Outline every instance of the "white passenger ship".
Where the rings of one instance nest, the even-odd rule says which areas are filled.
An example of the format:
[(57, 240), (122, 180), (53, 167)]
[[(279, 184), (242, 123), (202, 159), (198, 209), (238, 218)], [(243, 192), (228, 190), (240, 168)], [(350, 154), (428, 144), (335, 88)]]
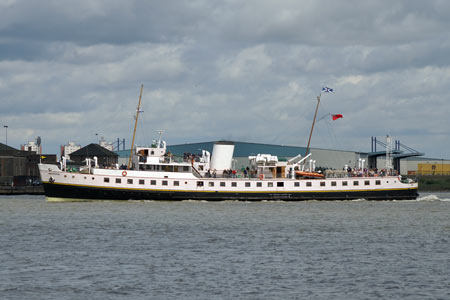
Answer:
[[(309, 142), (305, 158), (300, 155), (287, 161), (280, 161), (278, 157), (267, 154), (260, 154), (249, 157), (249, 167), (242, 172), (236, 172), (232, 167), (234, 144), (230, 142), (217, 142), (213, 148), (212, 155), (207, 151), (203, 150), (201, 155), (193, 156), (176, 157), (167, 152), (166, 144), (160, 137), (151, 147), (135, 147), (130, 155), (130, 161), (126, 169), (121, 169), (118, 165), (100, 168), (97, 163), (97, 159), (86, 159), (86, 165), (75, 172), (67, 167), (65, 158), (59, 165), (39, 164), (39, 169), (47, 201), (119, 200), (185, 200), (189, 199), (214, 201), (233, 200), (255, 201), (268, 200), (298, 201), (307, 200), (347, 200), (363, 198), (369, 200), (416, 199), (418, 184), (410, 180), (403, 180), (398, 176), (384, 175), (362, 171), (355, 174), (345, 171), (330, 171), (323, 174), (315, 172), (314, 160), (307, 161), (312, 154), (308, 154)], [(140, 107), (140, 96), (136, 119), (137, 124)], [(134, 144), (134, 132), (132, 145)]]
[(268, 155), (249, 156), (250, 165), (246, 173), (231, 170), (234, 145), (229, 142), (219, 142), (214, 145), (212, 156), (208, 151), (202, 151), (202, 155), (196, 157), (190, 156), (178, 159), (167, 152), (165, 142), (159, 141), (152, 147), (136, 147), (133, 153), (132, 169), (100, 168), (94, 160), (87, 159), (87, 164), (75, 172), (69, 171), (64, 161), (59, 165), (39, 164), (40, 173), (48, 201), (113, 200), (184, 200), (188, 199), (205, 200), (244, 200), (248, 201), (271, 200), (297, 201), (304, 200), (346, 200), (363, 198), (368, 200), (413, 199), (417, 197), (417, 183), (410, 180), (403, 180), (397, 176), (376, 176), (379, 174), (359, 174), (353, 176), (344, 171), (331, 171), (324, 174), (301, 171), (305, 166), (305, 158), (281, 162), (276, 156)]

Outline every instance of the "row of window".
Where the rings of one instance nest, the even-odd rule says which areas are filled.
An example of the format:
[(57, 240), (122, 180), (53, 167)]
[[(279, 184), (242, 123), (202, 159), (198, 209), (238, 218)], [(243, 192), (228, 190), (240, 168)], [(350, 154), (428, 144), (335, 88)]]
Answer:
[[(277, 187), (284, 187), (284, 182), (279, 181), (275, 183)], [(204, 181), (197, 181), (197, 187), (204, 187)], [(215, 182), (209, 180), (208, 187), (215, 187)], [(114, 182), (118, 184), (122, 183), (122, 178), (116, 178)], [(139, 185), (145, 185), (145, 180), (143, 179), (138, 179)], [(348, 186), (349, 181), (341, 181), (341, 186)], [(126, 182), (128, 184), (133, 184), (134, 182), (132, 178), (128, 178)], [(168, 186), (168, 180), (162, 180), (162, 186)], [(256, 187), (262, 187), (263, 182), (260, 181), (256, 182)], [(267, 187), (274, 187), (274, 182), (267, 182)], [(154, 180), (150, 180), (150, 185), (156, 185), (158, 181)], [(179, 186), (181, 182), (177, 181), (173, 181), (173, 186)], [(294, 182), (294, 187), (300, 187), (300, 182), (299, 181)], [(353, 186), (359, 186), (360, 181), (353, 181)], [(306, 185), (308, 187), (312, 187), (312, 182), (307, 180)], [(326, 187), (326, 182), (321, 180), (320, 185), (322, 187)], [(226, 187), (226, 182), (219, 182), (220, 187)], [(111, 178), (104, 177), (104, 182), (109, 183)], [(370, 185), (370, 181), (365, 179), (364, 184), (366, 186)], [(337, 186), (337, 181), (331, 181), (331, 186)], [(231, 182), (231, 187), (237, 187), (237, 182)], [(245, 187), (251, 187), (251, 182), (245, 182)], [(377, 185), (381, 185), (381, 180), (376, 180), (375, 183)], [(94, 179), (94, 177), (91, 178)]]
[[(134, 180), (130, 178), (129, 177), (126, 181), (127, 184), (133, 184), (134, 182)], [(114, 182), (118, 184), (122, 183), (122, 178), (116, 178)], [(139, 179), (138, 181), (139, 185), (143, 185), (145, 184), (145, 180), (143, 179)], [(150, 185), (156, 185), (158, 181), (154, 180), (150, 180)], [(162, 184), (163, 186), (167, 186), (168, 185), (168, 181), (166, 180), (162, 180)], [(110, 180), (108, 177), (104, 177), (104, 182), (109, 184)], [(178, 186), (180, 185), (179, 181), (173, 181), (173, 186)]]

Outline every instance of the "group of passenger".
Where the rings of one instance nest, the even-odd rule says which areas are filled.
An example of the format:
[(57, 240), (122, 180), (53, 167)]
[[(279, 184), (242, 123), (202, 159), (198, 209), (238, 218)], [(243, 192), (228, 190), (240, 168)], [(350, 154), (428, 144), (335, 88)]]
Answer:
[(199, 154), (195, 154), (187, 152), (183, 153), (183, 161), (186, 162), (193, 162), (191, 161), (199, 162), (200, 160), (201, 155)]

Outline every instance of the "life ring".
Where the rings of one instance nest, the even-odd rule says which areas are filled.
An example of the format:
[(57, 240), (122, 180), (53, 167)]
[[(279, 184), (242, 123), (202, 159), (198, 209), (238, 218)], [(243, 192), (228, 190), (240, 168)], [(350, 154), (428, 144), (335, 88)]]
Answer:
[(122, 176), (127, 176), (127, 172), (125, 171), (123, 171), (122, 174)]
[(263, 180), (264, 178), (264, 174), (260, 174), (259, 177), (260, 180)]

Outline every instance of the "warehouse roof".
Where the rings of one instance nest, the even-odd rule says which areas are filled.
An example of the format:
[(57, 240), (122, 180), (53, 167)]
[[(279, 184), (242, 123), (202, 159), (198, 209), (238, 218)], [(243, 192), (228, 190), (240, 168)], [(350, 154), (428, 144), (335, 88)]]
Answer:
[(119, 155), (118, 154), (107, 149), (97, 144), (92, 143), (70, 154), (71, 157), (76, 156), (83, 156), (90, 157), (94, 156), (103, 157), (107, 156), (110, 157), (116, 157)]

